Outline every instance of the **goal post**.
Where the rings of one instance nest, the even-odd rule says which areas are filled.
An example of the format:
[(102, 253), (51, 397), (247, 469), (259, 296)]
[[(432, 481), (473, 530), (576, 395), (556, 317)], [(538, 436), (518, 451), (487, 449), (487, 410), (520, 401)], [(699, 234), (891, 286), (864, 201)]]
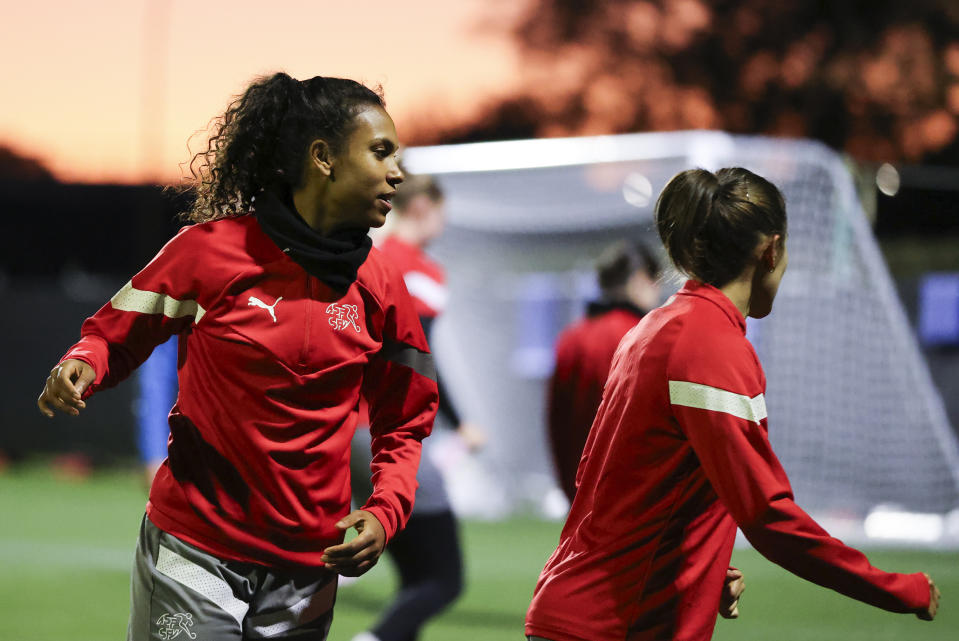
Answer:
[[(407, 149), (404, 160), (412, 172), (436, 174), (446, 194), (448, 229), (432, 250), (448, 269), (451, 300), (432, 337), (437, 360), (463, 413), (490, 431), (489, 443), (470, 479), (461, 483), (461, 497), (469, 497), (469, 484), (488, 483), (481, 494), (495, 499), (501, 512), (533, 507), (554, 489), (544, 429), (545, 385), (552, 366), (552, 348), (557, 332), (580, 313), (587, 296), (591, 262), (605, 244), (626, 236), (641, 238), (662, 250), (653, 231), (652, 209), (657, 195), (672, 175), (691, 167), (743, 166), (769, 179), (783, 190), (787, 204), (790, 263), (771, 316), (747, 326), (767, 376), (770, 437), (793, 485), (798, 503), (815, 515), (861, 523), (878, 510), (959, 516), (959, 446), (854, 189), (849, 172), (836, 152), (814, 141), (742, 136), (700, 131), (484, 143)], [(456, 469), (452, 469), (450, 485), (457, 486)], [(680, 279), (666, 280), (675, 291)], [(945, 527), (937, 542), (951, 536)]]

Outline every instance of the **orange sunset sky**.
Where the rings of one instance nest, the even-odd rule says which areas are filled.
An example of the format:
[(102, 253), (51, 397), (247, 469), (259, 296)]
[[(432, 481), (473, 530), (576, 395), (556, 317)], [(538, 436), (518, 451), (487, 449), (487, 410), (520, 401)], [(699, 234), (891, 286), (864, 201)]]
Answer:
[[(231, 96), (241, 91), (254, 76), (281, 69), (298, 78), (323, 75), (350, 77), (372, 85), (381, 84), (402, 139), (404, 123), (451, 119), (468, 113), (487, 97), (507, 91), (518, 83), (517, 57), (506, 30), (524, 3), (513, 0), (417, 0), (402, 2), (375, 0), (232, 0), (85, 0), (37, 0), (33, 2), (3, 0), (0, 45), (3, 75), (3, 96), (0, 102), (0, 144), (41, 161), (62, 180), (86, 182), (176, 181), (180, 175), (179, 164), (188, 160), (187, 140), (223, 110)], [(202, 137), (190, 143), (195, 152)]]

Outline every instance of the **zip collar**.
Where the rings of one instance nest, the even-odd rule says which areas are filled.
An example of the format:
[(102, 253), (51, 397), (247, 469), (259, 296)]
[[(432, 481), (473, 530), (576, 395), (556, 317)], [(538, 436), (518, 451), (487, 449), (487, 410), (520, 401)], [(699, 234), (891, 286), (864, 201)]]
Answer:
[(691, 296), (707, 300), (719, 307), (735, 326), (736, 325), (745, 336), (746, 330), (746, 320), (736, 306), (722, 291), (715, 287), (692, 279), (689, 279), (677, 293), (677, 295), (686, 296)]

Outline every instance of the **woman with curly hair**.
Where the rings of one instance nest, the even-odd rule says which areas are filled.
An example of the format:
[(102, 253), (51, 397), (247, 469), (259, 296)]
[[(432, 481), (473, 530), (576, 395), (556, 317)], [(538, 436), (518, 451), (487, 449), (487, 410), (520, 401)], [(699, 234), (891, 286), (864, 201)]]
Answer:
[[(182, 632), (192, 639), (326, 638), (332, 619), (337, 573), (353, 577), (373, 567), (387, 542), (407, 522), (412, 506), (422, 439), (429, 434), (438, 402), (432, 360), (414, 307), (400, 275), (372, 246), (367, 231), (384, 223), (402, 173), (397, 162), (397, 133), (379, 95), (352, 80), (318, 77), (300, 81), (279, 73), (255, 81), (228, 109), (214, 127), (207, 151), (197, 155), (192, 166), (198, 198), (188, 216), (195, 224), (184, 229), (81, 328), (82, 337), (52, 370), (37, 404), (43, 413), (79, 414), (91, 394), (119, 383), (174, 333), (179, 337), (178, 374), (180, 392), (171, 412), (168, 454), (153, 483), (135, 554), (128, 639), (170, 639)], [(361, 396), (368, 400), (371, 432), (373, 494), (361, 509), (350, 512), (349, 449)], [(342, 543), (348, 528), (359, 531), (353, 541)]]

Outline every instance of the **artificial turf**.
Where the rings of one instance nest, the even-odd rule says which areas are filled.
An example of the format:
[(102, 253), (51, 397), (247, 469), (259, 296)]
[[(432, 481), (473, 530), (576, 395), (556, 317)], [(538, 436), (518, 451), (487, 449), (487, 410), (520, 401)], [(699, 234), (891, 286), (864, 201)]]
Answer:
[[(0, 639), (12, 641), (99, 641), (124, 638), (128, 605), (128, 573), (146, 493), (136, 473), (122, 470), (100, 471), (83, 480), (60, 479), (44, 466), (17, 466), (0, 473)], [(952, 551), (879, 549), (866, 551), (875, 565), (887, 570), (930, 572), (944, 593), (941, 614), (934, 623), (919, 622), (914, 616), (892, 614), (872, 608), (798, 579), (765, 560), (751, 550), (735, 550), (733, 562), (746, 573), (747, 585), (739, 620), (718, 622), (714, 639), (733, 641), (858, 641), (959, 640), (959, 609), (954, 600), (959, 591), (959, 553)], [(521, 640), (523, 618), (535, 580), (558, 535), (561, 523), (521, 517), (499, 522), (466, 521), (461, 528), (467, 563), (467, 588), (461, 600), (427, 627), (420, 641), (482, 641)], [(372, 622), (393, 587), (394, 574), (387, 560), (357, 582), (340, 589), (330, 641), (347, 641)]]

